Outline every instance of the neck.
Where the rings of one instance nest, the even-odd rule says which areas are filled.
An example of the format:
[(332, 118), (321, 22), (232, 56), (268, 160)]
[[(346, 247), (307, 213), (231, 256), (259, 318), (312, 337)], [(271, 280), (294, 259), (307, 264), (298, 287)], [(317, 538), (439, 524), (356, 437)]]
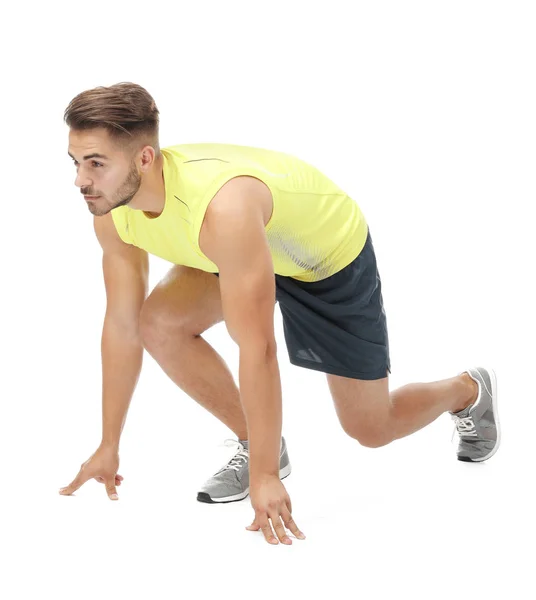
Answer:
[(163, 172), (163, 155), (156, 159), (150, 172), (146, 173), (143, 178), (139, 189), (131, 204), (132, 209), (142, 210), (148, 217), (153, 218), (158, 217), (163, 211), (165, 204), (165, 184)]

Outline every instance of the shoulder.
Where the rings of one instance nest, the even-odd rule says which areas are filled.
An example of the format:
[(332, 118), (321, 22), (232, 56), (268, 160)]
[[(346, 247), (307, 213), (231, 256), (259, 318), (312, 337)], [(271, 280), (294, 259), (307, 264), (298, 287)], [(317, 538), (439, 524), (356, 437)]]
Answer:
[(94, 230), (97, 238), (102, 248), (106, 252), (112, 251), (115, 252), (129, 252), (133, 246), (125, 241), (121, 233), (121, 223), (117, 224), (117, 220), (121, 218), (119, 213), (115, 212), (116, 209), (102, 216), (93, 216), (93, 222)]
[[(218, 258), (232, 246), (238, 249), (254, 246), (265, 242), (265, 236), (264, 227), (270, 216), (272, 209), (271, 193), (261, 181), (252, 177), (244, 176), (237, 176), (224, 184), (215, 195), (206, 211), (200, 230), (199, 241), (199, 246), (201, 250), (209, 259), (219, 265)], [(233, 240), (233, 244), (229, 245), (229, 240)]]
[(271, 191), (265, 183), (259, 179), (255, 177), (247, 175), (240, 175), (231, 178), (220, 187), (208, 205), (205, 217), (206, 221), (218, 219), (225, 215), (242, 214), (245, 212), (252, 214), (262, 214), (266, 223), (269, 219), (272, 209), (272, 204), (273, 200)]

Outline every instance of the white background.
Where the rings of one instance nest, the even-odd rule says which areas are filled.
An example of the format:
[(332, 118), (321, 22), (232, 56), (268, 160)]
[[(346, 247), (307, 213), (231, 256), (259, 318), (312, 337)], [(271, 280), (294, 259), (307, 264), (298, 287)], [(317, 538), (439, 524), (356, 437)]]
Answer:
[[(4, 598), (282, 598), (336, 595), (373, 598), (535, 597), (530, 557), (534, 535), (534, 334), (535, 68), (534, 3), (514, 1), (296, 2), (58, 2), (10, 4), (2, 16), (2, 195), (2, 362), (0, 432), (2, 504), (2, 569), (0, 595)], [(124, 81), (139, 83), (153, 95), (161, 114), (160, 145), (196, 142), (227, 142), (271, 148), (294, 154), (320, 168), (358, 202), (370, 225), (381, 275), (390, 336), (393, 389), (410, 382), (443, 379), (477, 364), (496, 369), (504, 440), (498, 453), (484, 465), (457, 462), (448, 414), (417, 433), (380, 449), (366, 449), (345, 435), (336, 418), (324, 374), (289, 365), (278, 307), (275, 322), (284, 398), (284, 429), (294, 473), (284, 481), (293, 501), (295, 520), (308, 537), (289, 546), (269, 546), (259, 533), (245, 531), (254, 516), (249, 500), (217, 507), (196, 502), (196, 490), (233, 452), (218, 445), (233, 434), (173, 384), (147, 352), (122, 439), (119, 502), (110, 502), (102, 485), (91, 480), (70, 498), (57, 495), (99, 444), (101, 431), (100, 340), (105, 303), (100, 251), (87, 207), (76, 187), (63, 112), (71, 99), (85, 89)], [(204, 336), (224, 356), (237, 379), (238, 351), (221, 323)], [(171, 265), (151, 257), (151, 288)]]

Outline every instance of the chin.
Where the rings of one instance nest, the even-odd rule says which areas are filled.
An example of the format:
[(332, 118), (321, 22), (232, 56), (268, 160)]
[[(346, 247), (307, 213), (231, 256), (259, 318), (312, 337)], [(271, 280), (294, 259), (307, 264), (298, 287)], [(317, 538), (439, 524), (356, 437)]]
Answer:
[(111, 211), (107, 210), (104, 211), (95, 206), (90, 206), (88, 205), (89, 212), (94, 216), (98, 217), (105, 216), (109, 212)]

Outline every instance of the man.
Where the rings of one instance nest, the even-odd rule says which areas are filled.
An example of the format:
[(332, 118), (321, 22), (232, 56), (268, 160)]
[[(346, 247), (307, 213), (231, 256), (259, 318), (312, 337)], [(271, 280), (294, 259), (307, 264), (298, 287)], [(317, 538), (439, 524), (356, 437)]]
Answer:
[[(484, 461), (496, 452), (500, 440), (495, 373), (485, 368), (473, 368), (443, 381), (410, 384), (389, 392), (390, 365), (388, 336), (379, 275), (368, 225), (358, 205), (317, 169), (292, 156), (273, 151), (226, 144), (192, 144), (158, 148), (158, 111), (152, 97), (140, 85), (124, 83), (84, 92), (72, 100), (64, 115), (69, 128), (69, 153), (76, 163), (78, 185), (94, 218), (94, 230), (103, 249), (103, 268), (107, 298), (102, 341), (103, 373), (103, 435), (100, 447), (83, 465), (73, 482), (59, 493), (71, 494), (92, 477), (105, 484), (110, 499), (117, 499), (116, 486), (120, 485), (118, 446), (127, 411), (140, 372), (144, 347), (175, 383), (237, 434), (238, 451), (231, 461), (204, 484), (197, 497), (203, 502), (232, 502), (250, 495), (256, 517), (248, 529), (262, 532), (269, 543), (292, 543), (285, 529), (298, 538), (304, 537), (293, 519), (291, 501), (281, 481), (291, 470), (282, 429), (281, 386), (273, 324), (274, 304), (279, 301), (290, 362), (296, 365), (325, 372), (338, 417), (345, 432), (367, 447), (379, 447), (416, 431), (449, 410), (460, 434), (457, 458), (466, 461)], [(239, 391), (226, 364), (200, 334), (222, 320), (239, 348)], [(169, 273), (147, 297), (148, 253), (175, 263)]]

